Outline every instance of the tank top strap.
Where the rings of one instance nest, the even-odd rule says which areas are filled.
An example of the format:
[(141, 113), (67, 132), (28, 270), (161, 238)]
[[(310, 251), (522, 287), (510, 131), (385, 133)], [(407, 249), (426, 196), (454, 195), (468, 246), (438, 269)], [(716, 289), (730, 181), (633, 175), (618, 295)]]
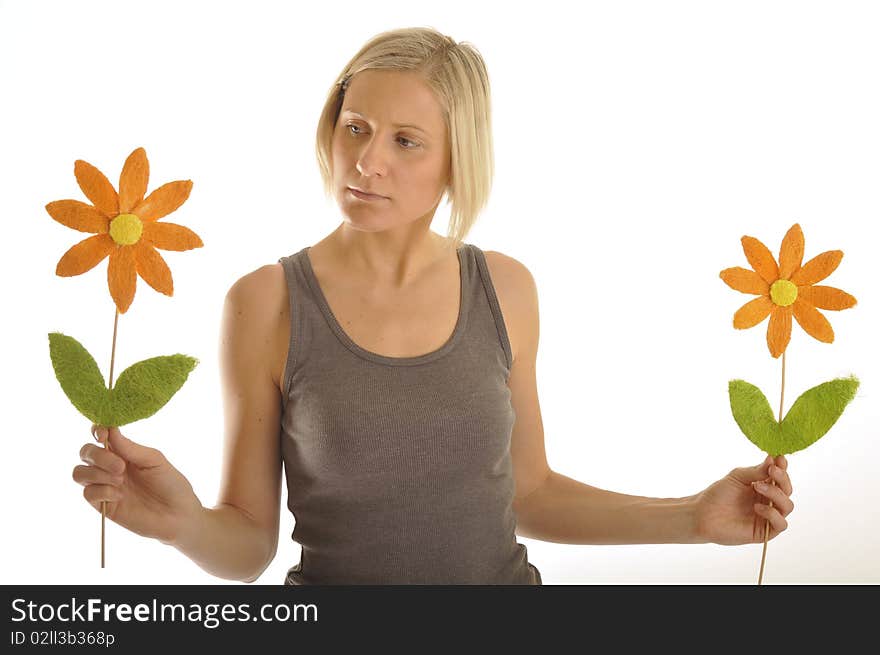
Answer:
[(302, 259), (308, 246), (295, 253), (279, 258), (278, 262), (282, 264), (286, 276), (290, 313), (290, 336), (285, 373), (285, 398), (289, 395), (291, 380), (304, 355), (308, 352), (313, 336), (314, 325), (323, 320), (317, 300), (312, 294)]
[(474, 263), (474, 271), (475, 284), (479, 286), (481, 294), (488, 306), (497, 335), (498, 340), (503, 350), (508, 369), (512, 366), (513, 360), (511, 347), (507, 330), (494, 285), (491, 278), (484, 252), (478, 247), (472, 244), (466, 244), (472, 255)]

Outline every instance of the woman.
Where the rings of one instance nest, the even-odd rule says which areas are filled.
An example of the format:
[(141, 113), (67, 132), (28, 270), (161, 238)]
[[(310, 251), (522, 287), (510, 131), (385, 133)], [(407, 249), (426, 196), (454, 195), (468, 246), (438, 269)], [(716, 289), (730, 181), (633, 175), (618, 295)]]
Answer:
[[(98, 436), (106, 448), (86, 443), (74, 475), (90, 505), (127, 529), (174, 546), (208, 572), (228, 580), (255, 581), (276, 554), (283, 461), (290, 509), (297, 520), (292, 538), (302, 545), (302, 561), (288, 572), (285, 584), (429, 583), (541, 584), (540, 574), (515, 535), (572, 544), (697, 543), (761, 543), (769, 519), (771, 539), (786, 529), (792, 489), (785, 457), (738, 469), (691, 497), (668, 499), (631, 496), (591, 487), (549, 469), (534, 375), (539, 329), (537, 290), (530, 272), (517, 260), (462, 241), (488, 198), (493, 169), (488, 76), (478, 51), (429, 29), (401, 29), (377, 35), (354, 56), (330, 91), (317, 130), (317, 153), (326, 191), (334, 195), (345, 220), (318, 243), (243, 276), (230, 288), (224, 303), (221, 350), (226, 435), (220, 495), (214, 508), (203, 507), (185, 477), (157, 450), (134, 443), (114, 428)], [(449, 236), (441, 237), (429, 228), (443, 195), (452, 203)]]

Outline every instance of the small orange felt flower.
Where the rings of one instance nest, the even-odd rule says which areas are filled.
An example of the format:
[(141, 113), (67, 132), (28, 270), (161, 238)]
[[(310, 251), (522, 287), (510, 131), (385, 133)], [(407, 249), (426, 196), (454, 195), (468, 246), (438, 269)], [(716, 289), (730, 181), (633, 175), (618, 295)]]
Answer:
[(57, 263), (56, 274), (60, 276), (74, 276), (89, 271), (109, 255), (108, 272), (109, 291), (120, 313), (126, 313), (134, 298), (138, 273), (153, 289), (169, 296), (173, 295), (173, 282), (170, 269), (156, 248), (174, 251), (184, 251), (204, 245), (196, 233), (183, 226), (157, 221), (178, 208), (187, 200), (192, 187), (192, 180), (174, 181), (162, 185), (145, 198), (149, 175), (149, 165), (144, 148), (136, 148), (126, 160), (120, 176), (118, 194), (111, 183), (97, 168), (82, 160), (75, 161), (74, 173), (81, 189), (93, 205), (74, 200), (61, 200), (48, 203), (45, 208), (54, 220), (78, 231), (96, 234), (72, 246)]
[(819, 341), (830, 343), (835, 339), (830, 322), (817, 309), (841, 310), (855, 306), (856, 299), (843, 291), (832, 287), (814, 285), (828, 277), (840, 264), (844, 253), (839, 250), (825, 251), (801, 266), (804, 253), (804, 237), (799, 225), (795, 224), (788, 230), (781, 244), (778, 264), (767, 247), (755, 237), (743, 236), (741, 240), (746, 257), (753, 270), (737, 267), (725, 269), (720, 274), (721, 279), (730, 287), (743, 293), (760, 295), (743, 306), (734, 314), (733, 323), (735, 329), (746, 329), (759, 324), (769, 315), (767, 342), (772, 357), (777, 358), (784, 352), (790, 340), (792, 314), (805, 332)]

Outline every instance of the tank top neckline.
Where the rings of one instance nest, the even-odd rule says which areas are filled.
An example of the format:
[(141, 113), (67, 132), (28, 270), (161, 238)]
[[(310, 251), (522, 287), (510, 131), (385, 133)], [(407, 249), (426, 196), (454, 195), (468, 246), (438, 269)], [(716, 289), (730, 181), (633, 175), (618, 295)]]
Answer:
[(468, 244), (463, 244), (456, 250), (459, 262), (460, 294), (458, 317), (452, 333), (445, 343), (436, 350), (416, 356), (402, 357), (392, 357), (370, 351), (360, 346), (351, 339), (337, 320), (322, 290), (312, 267), (309, 255), (310, 246), (303, 249), (301, 256), (307, 281), (329, 326), (338, 338), (350, 351), (364, 359), (377, 363), (392, 366), (409, 366), (429, 363), (442, 357), (452, 350), (460, 339), (467, 321), (469, 295), (466, 284), (467, 270), (465, 262), (465, 250)]

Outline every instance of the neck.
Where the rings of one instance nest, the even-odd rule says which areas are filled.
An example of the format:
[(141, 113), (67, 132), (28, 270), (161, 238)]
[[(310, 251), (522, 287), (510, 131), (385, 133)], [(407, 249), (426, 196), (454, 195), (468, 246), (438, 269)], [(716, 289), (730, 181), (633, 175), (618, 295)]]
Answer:
[(380, 232), (367, 232), (356, 230), (344, 223), (330, 235), (333, 248), (349, 273), (368, 283), (372, 287), (403, 289), (418, 279), (441, 259), (447, 251), (449, 240), (431, 231), (428, 225), (417, 222), (397, 230), (388, 230)]

